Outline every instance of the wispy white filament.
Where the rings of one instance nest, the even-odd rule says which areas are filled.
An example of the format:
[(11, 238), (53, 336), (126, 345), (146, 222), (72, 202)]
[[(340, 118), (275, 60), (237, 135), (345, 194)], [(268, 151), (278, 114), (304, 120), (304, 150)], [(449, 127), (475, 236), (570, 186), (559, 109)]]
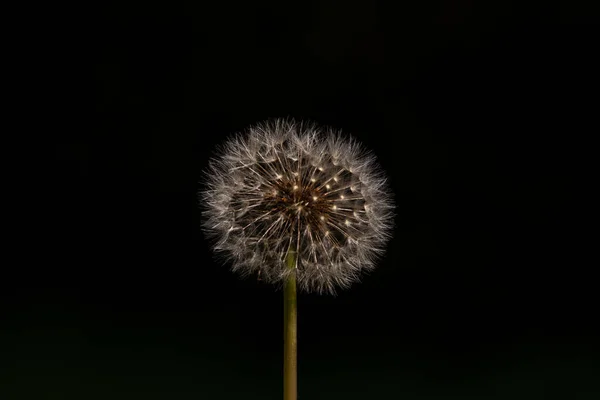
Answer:
[(337, 288), (346, 288), (359, 279), (362, 272), (373, 269), (376, 260), (382, 253), (391, 234), (393, 222), (393, 205), (392, 196), (383, 173), (375, 162), (375, 158), (357, 142), (338, 133), (309, 124), (277, 119), (260, 124), (228, 140), (212, 160), (206, 173), (206, 186), (199, 194), (204, 217), (203, 230), (213, 241), (215, 251), (231, 261), (233, 270), (245, 275), (257, 273), (267, 282), (282, 284), (291, 271), (286, 265), (286, 255), (291, 248), (297, 250), (296, 269), (298, 288), (307, 292), (334, 293)]

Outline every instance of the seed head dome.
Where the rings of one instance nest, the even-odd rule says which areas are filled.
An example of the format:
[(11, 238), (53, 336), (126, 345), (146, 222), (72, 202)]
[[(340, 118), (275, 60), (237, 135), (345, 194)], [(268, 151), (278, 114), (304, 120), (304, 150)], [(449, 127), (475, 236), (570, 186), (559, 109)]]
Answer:
[(262, 280), (281, 285), (293, 270), (286, 267), (286, 256), (290, 250), (296, 251), (296, 277), (299, 289), (306, 292), (335, 293), (337, 288), (346, 288), (360, 279), (362, 273), (374, 268), (375, 262), (384, 250), (393, 227), (393, 199), (384, 175), (373, 155), (369, 153), (355, 140), (332, 130), (305, 123), (277, 119), (259, 124), (227, 140), (217, 156), (212, 159), (206, 172), (205, 187), (200, 193), (200, 201), (203, 212), (203, 230), (211, 240), (215, 251), (230, 261), (233, 270), (245, 275), (260, 273)]

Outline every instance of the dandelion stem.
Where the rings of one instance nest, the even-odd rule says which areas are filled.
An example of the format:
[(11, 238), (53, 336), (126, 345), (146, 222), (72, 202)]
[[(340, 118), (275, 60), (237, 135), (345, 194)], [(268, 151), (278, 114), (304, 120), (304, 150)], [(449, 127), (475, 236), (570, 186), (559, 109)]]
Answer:
[(284, 385), (284, 400), (297, 400), (297, 305), (296, 282), (296, 273), (295, 271), (297, 254), (292, 245), (288, 251), (286, 258), (286, 266), (294, 271), (290, 274), (284, 285)]

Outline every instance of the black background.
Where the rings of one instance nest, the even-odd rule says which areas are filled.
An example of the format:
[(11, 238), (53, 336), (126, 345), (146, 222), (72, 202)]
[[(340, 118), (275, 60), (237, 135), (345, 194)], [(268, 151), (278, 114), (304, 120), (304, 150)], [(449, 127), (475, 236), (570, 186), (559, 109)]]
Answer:
[(299, 395), (303, 399), (600, 399), (600, 351), (595, 326), (597, 293), (593, 262), (585, 256), (595, 243), (584, 194), (596, 181), (584, 178), (591, 162), (595, 89), (593, 12), (571, 5), (526, 6), (504, 1), (389, 4), (322, 1), (310, 3), (128, 4), (114, 3), (90, 11), (76, 24), (85, 38), (70, 50), (83, 56), (70, 66), (74, 95), (68, 101), (77, 115), (60, 134), (50, 136), (53, 161), (40, 174), (52, 183), (40, 196), (45, 215), (34, 231), (35, 251), (44, 260), (24, 269), (23, 276), (3, 292), (2, 369), (0, 392), (1, 399), (273, 399), (282, 397), (282, 293), (254, 279), (242, 280), (216, 261), (201, 234), (197, 194), (201, 174), (215, 148), (228, 135), (271, 117), (309, 119), (352, 134), (374, 152), (389, 176), (397, 204), (396, 230), (386, 255), (372, 274), (336, 297), (301, 294), (299, 301)]

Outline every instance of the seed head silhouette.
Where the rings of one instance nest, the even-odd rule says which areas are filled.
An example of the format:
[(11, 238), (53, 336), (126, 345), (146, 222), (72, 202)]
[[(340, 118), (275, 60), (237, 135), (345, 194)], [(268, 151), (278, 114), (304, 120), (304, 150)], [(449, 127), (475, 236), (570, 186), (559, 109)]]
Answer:
[[(343, 289), (360, 280), (362, 273), (372, 270), (390, 238), (393, 225), (393, 197), (384, 174), (373, 155), (354, 139), (338, 132), (309, 123), (275, 119), (252, 126), (247, 131), (229, 138), (211, 161), (205, 173), (205, 186), (199, 194), (203, 218), (203, 230), (211, 240), (215, 251), (232, 264), (232, 270), (244, 275), (258, 274), (266, 282), (282, 285), (290, 273), (295, 272), (299, 291), (335, 294), (337, 289)], [(286, 256), (291, 249), (296, 252), (295, 269), (286, 268)]]

